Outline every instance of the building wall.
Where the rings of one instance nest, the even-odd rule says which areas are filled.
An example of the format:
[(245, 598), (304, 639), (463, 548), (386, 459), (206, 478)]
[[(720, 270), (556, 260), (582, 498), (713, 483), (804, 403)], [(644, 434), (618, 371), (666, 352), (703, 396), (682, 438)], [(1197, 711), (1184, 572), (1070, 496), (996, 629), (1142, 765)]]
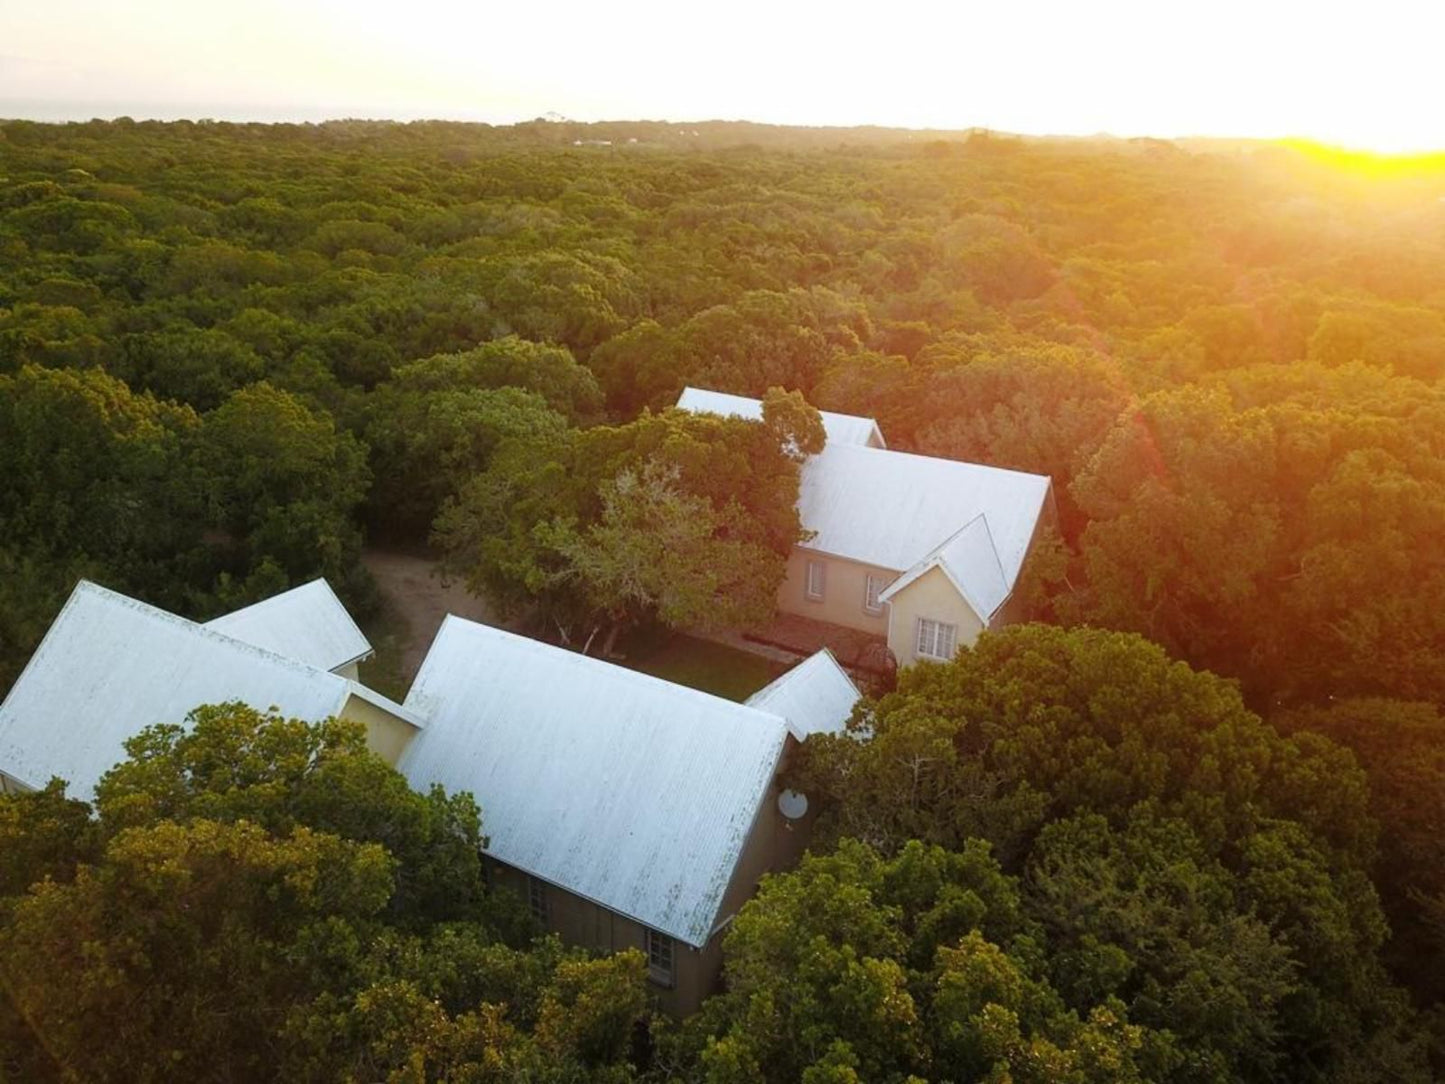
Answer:
[(340, 714), (341, 718), (365, 724), (367, 746), (394, 767), (416, 730), (412, 724), (373, 704), (353, 695), (347, 699)]
[[(778, 592), (777, 604), (780, 611), (871, 633), (882, 638), (887, 636), (888, 625), (887, 608), (877, 615), (867, 613), (864, 607), (867, 574), (881, 577), (885, 585), (897, 577), (898, 572), (821, 554), (796, 546), (788, 558), (786, 577)], [(824, 596), (822, 600), (809, 599), (806, 590), (806, 568), (809, 559), (822, 561), (826, 567)]]
[(918, 662), (916, 624), (919, 617), (957, 625), (956, 647), (960, 648), (970, 645), (976, 640), (983, 627), (981, 620), (943, 572), (935, 567), (909, 585), (890, 600), (888, 643), (900, 667)]
[[(793, 824), (781, 815), (777, 806), (778, 787), (774, 784), (765, 796), (720, 906), (717, 925), (706, 945), (698, 949), (674, 939), (674, 985), (669, 989), (652, 986), (661, 1010), (680, 1017), (695, 1012), (705, 998), (719, 989), (722, 967), (722, 945), (732, 918), (754, 894), (763, 874), (792, 867), (805, 849), (813, 813)], [(549, 883), (545, 888), (548, 905), (548, 927), (567, 943), (608, 954), (634, 948), (645, 952), (646, 926)], [(486, 862), (493, 884), (515, 891), (523, 901), (528, 901), (529, 877), (523, 872), (489, 857)]]
[(339, 676), (354, 681), (359, 681), (359, 665), (356, 661), (348, 664), (331, 671)]
[[(603, 953), (616, 953), (631, 948), (646, 953), (646, 926), (553, 884), (547, 884), (545, 890), (547, 905), (547, 928), (568, 944)], [(716, 989), (721, 946), (711, 943), (702, 950), (673, 939), (674, 983), (671, 988), (651, 985), (661, 1010), (680, 1017), (695, 1011), (705, 997)], [(488, 857), (486, 864), (493, 885), (513, 891), (525, 902), (529, 899), (529, 876), (522, 871)]]
[(4, 772), (0, 772), (0, 794), (5, 794), (9, 795), (18, 794), (29, 793), (32, 788), (28, 787), (12, 777), (8, 776)]

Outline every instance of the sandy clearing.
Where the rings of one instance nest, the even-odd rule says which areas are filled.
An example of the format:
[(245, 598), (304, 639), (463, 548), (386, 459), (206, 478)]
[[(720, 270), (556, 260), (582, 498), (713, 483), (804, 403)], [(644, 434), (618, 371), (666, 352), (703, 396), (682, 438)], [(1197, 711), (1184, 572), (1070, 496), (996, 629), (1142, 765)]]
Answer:
[(406, 631), (400, 649), (402, 676), (408, 684), (414, 677), (446, 614), (450, 613), (481, 622), (496, 623), (490, 609), (484, 600), (469, 593), (462, 581), (454, 580), (444, 584), (438, 574), (436, 562), (424, 556), (391, 550), (369, 549), (362, 556), (363, 563), (375, 579), (389, 610), (404, 623)]

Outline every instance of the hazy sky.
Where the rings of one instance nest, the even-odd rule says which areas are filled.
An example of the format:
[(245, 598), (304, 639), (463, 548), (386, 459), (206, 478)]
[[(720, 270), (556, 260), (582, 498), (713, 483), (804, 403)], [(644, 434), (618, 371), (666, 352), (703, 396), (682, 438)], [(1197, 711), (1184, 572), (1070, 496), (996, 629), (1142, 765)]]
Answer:
[(554, 111), (576, 119), (746, 119), (782, 123), (960, 128), (975, 125), (1032, 133), (1297, 135), (1380, 149), (1445, 148), (1445, 0), (1312, 0), (1102, 0), (923, 3), (912, 0), (798, 2), (794, 0), (534, 2), (375, 0), (0, 0), (0, 114), (45, 119), (109, 116), (316, 120), (336, 116), (457, 118), (506, 123)]

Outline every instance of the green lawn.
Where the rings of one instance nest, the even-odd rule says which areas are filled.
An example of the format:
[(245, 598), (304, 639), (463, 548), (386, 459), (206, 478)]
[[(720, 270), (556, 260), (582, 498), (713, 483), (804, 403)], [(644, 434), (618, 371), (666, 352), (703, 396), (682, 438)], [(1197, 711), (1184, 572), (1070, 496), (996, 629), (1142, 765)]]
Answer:
[(765, 685), (781, 672), (781, 668), (766, 659), (722, 645), (675, 633), (652, 632), (633, 637), (623, 645), (624, 665), (639, 671), (736, 701), (742, 701)]
[(359, 667), (359, 677), (363, 684), (399, 702), (404, 699), (410, 683), (405, 673), (404, 652), (412, 634), (406, 620), (385, 600), (376, 613), (360, 623), (361, 630), (373, 646), (375, 653), (372, 658), (361, 663)]

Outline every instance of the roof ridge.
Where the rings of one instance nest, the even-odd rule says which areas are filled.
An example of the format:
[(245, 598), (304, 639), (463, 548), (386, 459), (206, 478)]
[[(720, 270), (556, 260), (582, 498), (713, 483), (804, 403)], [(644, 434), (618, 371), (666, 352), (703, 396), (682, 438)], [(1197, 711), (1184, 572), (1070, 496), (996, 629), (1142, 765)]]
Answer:
[(623, 680), (665, 689), (673, 695), (710, 702), (747, 715), (763, 716), (786, 727), (787, 721), (774, 713), (638, 670), (491, 625), (448, 613), (412, 684), (412, 690), (416, 689), (427, 669), (427, 662), (449, 623), (455, 622), (467, 629), (475, 629), (505, 642), (514, 642), (526, 651), (555, 658), (560, 664), (597, 672), (604, 671), (622, 676)]
[(129, 607), (140, 611), (153, 618), (215, 640), (244, 653), (259, 656), (266, 660), (279, 663), (290, 669), (313, 673), (344, 684), (348, 679), (308, 663), (250, 643), (142, 600), (88, 580), (81, 580), (51, 625), (53, 630), (83, 586)]
[(834, 453), (836, 449), (847, 449), (848, 453), (857, 452), (884, 455), (913, 460), (920, 460), (932, 463), (944, 463), (1001, 474), (1014, 475), (1024, 478), (1042, 480), (1051, 484), (1051, 476), (1028, 471), (942, 456), (933, 456), (918, 452), (906, 451), (894, 448), (881, 448), (860, 444), (833, 444), (829, 443), (819, 455)]

